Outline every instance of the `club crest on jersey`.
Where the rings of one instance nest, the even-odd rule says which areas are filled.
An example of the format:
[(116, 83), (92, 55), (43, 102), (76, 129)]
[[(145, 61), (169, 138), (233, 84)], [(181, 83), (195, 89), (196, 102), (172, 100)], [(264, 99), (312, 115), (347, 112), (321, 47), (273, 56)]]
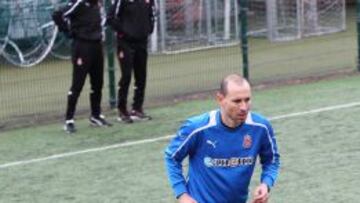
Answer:
[(124, 53), (125, 52), (121, 51), (119, 53), (119, 58), (122, 59), (124, 58)]
[(83, 61), (82, 58), (78, 57), (80, 58), (77, 58), (76, 64), (79, 66), (83, 65)]
[(243, 141), (243, 148), (247, 149), (251, 148), (252, 144), (252, 140), (251, 136), (247, 134), (247, 135), (244, 136)]

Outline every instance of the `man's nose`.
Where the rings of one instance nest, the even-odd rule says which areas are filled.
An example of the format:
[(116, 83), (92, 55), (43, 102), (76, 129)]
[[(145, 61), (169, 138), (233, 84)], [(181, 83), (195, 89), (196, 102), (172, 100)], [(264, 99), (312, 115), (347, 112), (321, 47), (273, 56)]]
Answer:
[(239, 109), (243, 110), (247, 110), (247, 102), (243, 101), (241, 102), (239, 102), (238, 107), (239, 105)]

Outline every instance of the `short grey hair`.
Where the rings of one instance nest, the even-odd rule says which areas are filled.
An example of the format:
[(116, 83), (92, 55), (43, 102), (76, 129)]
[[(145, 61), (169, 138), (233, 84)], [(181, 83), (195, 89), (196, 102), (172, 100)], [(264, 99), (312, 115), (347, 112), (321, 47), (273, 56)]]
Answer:
[(226, 76), (221, 80), (219, 92), (224, 95), (226, 95), (228, 91), (228, 83), (230, 82), (234, 82), (236, 84), (240, 85), (244, 84), (244, 82), (249, 84), (247, 80), (245, 78), (238, 74), (231, 74)]

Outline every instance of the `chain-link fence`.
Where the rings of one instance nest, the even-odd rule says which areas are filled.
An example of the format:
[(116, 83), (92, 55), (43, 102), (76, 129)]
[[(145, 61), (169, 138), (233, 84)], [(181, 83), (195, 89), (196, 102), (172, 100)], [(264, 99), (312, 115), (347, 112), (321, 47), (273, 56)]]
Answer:
[[(242, 73), (242, 63), (240, 46), (239, 5), (237, 1), (225, 0), (157, 0), (159, 11), (156, 31), (149, 44), (149, 48), (152, 53), (148, 62), (148, 76), (145, 105), (148, 107), (163, 104), (168, 104), (186, 95), (210, 91), (216, 89), (219, 81), (224, 75), (234, 72)], [(0, 52), (3, 57), (0, 61), (0, 129), (20, 125), (36, 124), (42, 121), (62, 121), (66, 103), (66, 95), (70, 84), (72, 68), (69, 59), (69, 40), (58, 34), (51, 23), (49, 12), (67, 1), (17, 0), (0, 1)], [(249, 6), (258, 7), (265, 12), (257, 14), (252, 10), (248, 9), (250, 79), (254, 84), (319, 77), (341, 73), (350, 73), (356, 70), (356, 10), (354, 5), (349, 4), (346, 9), (346, 30), (336, 33), (325, 35), (309, 37), (286, 42), (275, 43), (260, 35), (252, 35), (254, 28), (260, 28), (265, 31), (268, 25), (266, 11), (263, 2), (250, 1)], [(87, 84), (82, 92), (77, 109), (77, 116), (87, 116), (89, 111), (89, 85)], [(103, 92), (103, 109), (109, 110), (109, 86), (114, 84), (110, 84), (106, 80)], [(12, 64), (22, 63), (26, 65), (36, 62), (35, 58), (40, 61), (30, 68), (20, 68)], [(120, 72), (116, 63), (116, 80), (118, 80)], [(34, 2), (37, 2), (38, 8), (34, 8)]]

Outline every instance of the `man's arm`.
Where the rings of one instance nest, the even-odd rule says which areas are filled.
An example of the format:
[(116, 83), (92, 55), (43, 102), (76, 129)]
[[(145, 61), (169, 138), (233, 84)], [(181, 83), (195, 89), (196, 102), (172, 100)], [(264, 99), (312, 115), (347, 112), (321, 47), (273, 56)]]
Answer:
[(275, 183), (279, 172), (280, 162), (280, 156), (278, 150), (276, 139), (274, 134), (273, 129), (270, 123), (266, 123), (267, 129), (266, 134), (263, 138), (262, 143), (260, 150), (259, 157), (260, 155), (260, 162), (262, 166), (261, 181), (261, 183), (263, 183), (267, 185), (268, 189), (270, 189)]
[(277, 178), (280, 165), (280, 156), (278, 152), (278, 148), (272, 126), (268, 121), (265, 125), (266, 129), (261, 143), (259, 157), (260, 155), (260, 162), (262, 166), (261, 180), (261, 184), (254, 189), (253, 195), (253, 199), (252, 203), (267, 203), (269, 198), (270, 189), (274, 185)]
[(179, 202), (180, 203), (197, 203), (197, 201), (192, 198), (189, 194), (185, 193), (184, 193), (178, 198)]
[(70, 36), (70, 30), (69, 19), (76, 11), (82, 1), (83, 0), (69, 0), (69, 2), (63, 7), (53, 12), (52, 17), (53, 20), (58, 27), (60, 32), (62, 32), (66, 34), (64, 35)]
[(68, 18), (74, 15), (77, 11), (79, 7), (80, 7), (84, 0), (69, 0), (69, 1), (63, 9), (61, 9), (63, 14), (62, 18)]
[(117, 24), (119, 23), (118, 14), (122, 5), (122, 0), (114, 0), (108, 10), (106, 20), (106, 24), (111, 26), (113, 30), (120, 32), (119, 31), (120, 26)]
[(165, 150), (165, 160), (168, 177), (170, 183), (172, 187), (176, 197), (179, 199), (184, 193), (188, 193), (186, 186), (186, 182), (183, 175), (182, 162), (186, 156), (188, 156), (193, 150), (195, 143), (193, 136), (191, 134), (191, 130), (190, 123), (186, 122), (180, 129)]
[(267, 203), (267, 202), (269, 198), (269, 188), (265, 183), (261, 183), (260, 185), (255, 188), (253, 195), (253, 199), (252, 203)]
[(156, 20), (157, 14), (157, 8), (156, 1), (154, 0), (151, 1), (151, 7), (150, 18), (151, 22), (150, 20), (151, 24), (151, 33), (153, 32)]

